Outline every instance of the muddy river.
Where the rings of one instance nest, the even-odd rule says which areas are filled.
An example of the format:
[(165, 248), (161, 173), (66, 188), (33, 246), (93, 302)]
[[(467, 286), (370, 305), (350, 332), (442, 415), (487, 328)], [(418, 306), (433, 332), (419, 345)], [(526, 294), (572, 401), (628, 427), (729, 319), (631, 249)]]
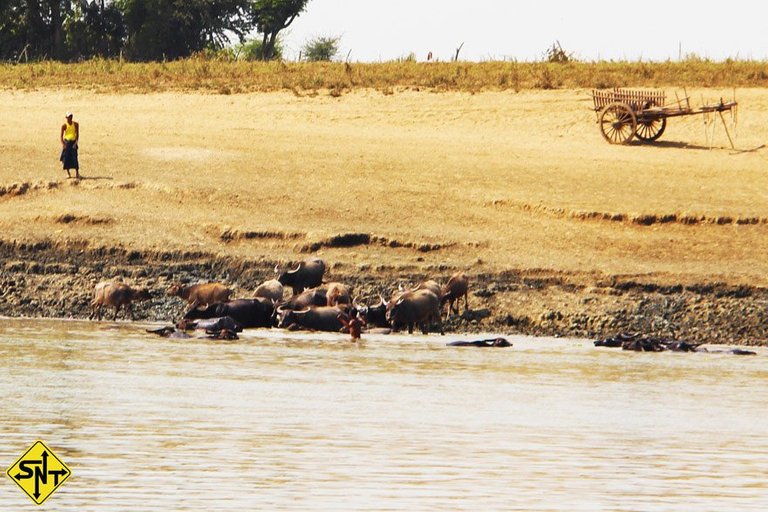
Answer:
[[(757, 349), (758, 355), (639, 353), (593, 347), (589, 340), (511, 337), (514, 347), (490, 349), (445, 347), (445, 342), (482, 336), (369, 336), (355, 345), (342, 335), (253, 330), (232, 341), (165, 339), (144, 332), (158, 324), (0, 319), (0, 463), (4, 472), (37, 440), (42, 440), (73, 472), (43, 506), (57, 511), (154, 510), (366, 510), (705, 511), (768, 510), (768, 349)], [(5, 475), (0, 490), (0, 510), (32, 510), (37, 506)]]

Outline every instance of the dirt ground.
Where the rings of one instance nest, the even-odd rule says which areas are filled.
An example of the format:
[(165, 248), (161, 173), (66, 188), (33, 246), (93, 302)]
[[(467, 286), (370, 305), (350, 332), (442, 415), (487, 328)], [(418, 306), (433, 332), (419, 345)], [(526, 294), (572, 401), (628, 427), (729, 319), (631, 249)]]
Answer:
[[(363, 297), (429, 277), (444, 282), (455, 270), (464, 270), (473, 281), (469, 312), (449, 325), (458, 330), (600, 337), (631, 329), (689, 340), (768, 344), (764, 328), (768, 258), (768, 147), (768, 89), (736, 90), (740, 104), (733, 151), (719, 118), (707, 128), (715, 131), (711, 149), (702, 115), (671, 119), (661, 140), (653, 145), (610, 146), (600, 137), (588, 90), (460, 93), (354, 91), (341, 96), (280, 93), (229, 95), (169, 93), (131, 95), (62, 90), (0, 91), (0, 224), (3, 262), (0, 277), (0, 315), (85, 316), (92, 287), (97, 281), (119, 277), (160, 290), (171, 280), (227, 279), (246, 296), (277, 262), (297, 261), (315, 253), (329, 262), (331, 277), (356, 282)], [(68, 109), (81, 124), (81, 181), (68, 180), (58, 164), (59, 128)], [(734, 91), (688, 90), (692, 106), (730, 99)], [(172, 314), (159, 291), (158, 299), (138, 310), (145, 318), (165, 319)]]

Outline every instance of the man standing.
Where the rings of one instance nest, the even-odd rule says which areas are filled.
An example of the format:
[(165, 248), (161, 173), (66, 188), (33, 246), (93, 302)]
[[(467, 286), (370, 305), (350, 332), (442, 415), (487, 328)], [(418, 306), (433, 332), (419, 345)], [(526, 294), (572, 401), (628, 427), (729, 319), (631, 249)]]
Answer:
[(60, 160), (69, 177), (71, 178), (70, 169), (74, 169), (76, 173), (76, 179), (80, 179), (78, 156), (79, 123), (73, 121), (73, 114), (70, 112), (66, 112), (66, 121), (61, 128), (60, 138), (62, 145), (62, 150)]

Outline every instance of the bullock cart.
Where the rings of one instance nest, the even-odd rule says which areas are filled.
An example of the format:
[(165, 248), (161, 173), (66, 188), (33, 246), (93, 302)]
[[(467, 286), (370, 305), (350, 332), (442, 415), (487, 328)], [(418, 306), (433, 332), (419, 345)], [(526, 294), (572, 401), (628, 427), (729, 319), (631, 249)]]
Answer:
[[(594, 109), (602, 136), (611, 144), (627, 144), (635, 137), (644, 142), (652, 142), (660, 138), (666, 128), (667, 118), (701, 114), (710, 115), (718, 112), (725, 125), (722, 112), (730, 111), (735, 112), (737, 101), (725, 102), (721, 99), (719, 103), (692, 108), (688, 96), (671, 104), (666, 104), (666, 96), (662, 90), (638, 90), (619, 88), (606, 90), (593, 90)], [(726, 127), (726, 132), (733, 147), (733, 142)]]

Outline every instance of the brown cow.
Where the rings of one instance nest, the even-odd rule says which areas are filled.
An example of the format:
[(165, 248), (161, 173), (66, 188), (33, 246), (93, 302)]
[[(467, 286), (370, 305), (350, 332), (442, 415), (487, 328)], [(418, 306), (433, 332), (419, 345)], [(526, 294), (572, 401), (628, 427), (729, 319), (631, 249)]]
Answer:
[(94, 292), (94, 298), (91, 304), (91, 314), (88, 318), (92, 320), (95, 315), (100, 322), (102, 315), (102, 306), (110, 306), (116, 309), (112, 320), (116, 320), (118, 312), (122, 306), (126, 306), (126, 310), (130, 313), (132, 320), (135, 320), (132, 308), (132, 301), (147, 300), (151, 298), (150, 293), (146, 288), (134, 289), (124, 283), (112, 282), (102, 282), (96, 285)]
[(468, 311), (468, 280), (466, 274), (462, 272), (454, 273), (441, 291), (440, 295), (440, 306), (443, 307), (447, 301), (449, 305), (447, 315), (449, 318), (452, 311), (458, 315), (459, 311), (460, 298), (463, 296), (465, 300), (465, 311)]
[(232, 291), (226, 285), (219, 283), (203, 283), (187, 286), (178, 283), (170, 286), (166, 294), (168, 296), (176, 296), (180, 297), (188, 302), (188, 307), (185, 312), (190, 311), (200, 305), (228, 302)]

